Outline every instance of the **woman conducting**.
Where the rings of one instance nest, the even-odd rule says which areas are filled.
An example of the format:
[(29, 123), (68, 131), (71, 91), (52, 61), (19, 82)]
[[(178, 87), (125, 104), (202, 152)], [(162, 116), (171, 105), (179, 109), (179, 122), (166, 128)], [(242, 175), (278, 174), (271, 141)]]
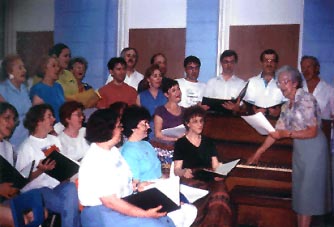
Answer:
[(321, 120), (320, 110), (314, 96), (302, 90), (302, 77), (298, 70), (288, 66), (283, 66), (276, 72), (277, 84), (286, 98), (288, 98), (288, 102), (283, 105), (280, 116), (276, 124), (276, 131), (270, 133), (260, 148), (249, 158), (248, 163), (252, 164), (256, 164), (259, 160), (262, 154), (277, 140), (283, 138), (293, 138), (292, 183), (292, 205), (294, 210), (298, 215), (298, 227), (306, 227), (310, 226), (312, 215), (320, 215), (328, 213), (331, 209), (329, 176), (328, 174), (329, 162), (327, 142), (325, 136), (320, 128)]
[(129, 203), (122, 199), (124, 197), (133, 193), (134, 186), (131, 170), (115, 145), (119, 143), (121, 139), (122, 127), (118, 115), (113, 111), (109, 109), (101, 109), (93, 113), (88, 121), (86, 129), (86, 139), (91, 143), (90, 147), (82, 161), (79, 171), (79, 199), (84, 208), (81, 214), (82, 226), (87, 227), (106, 226), (110, 227), (115, 226), (147, 226), (151, 227), (160, 226), (175, 226), (172, 221), (167, 217), (165, 212), (158, 212), (162, 207), (160, 206), (146, 210), (144, 210)]

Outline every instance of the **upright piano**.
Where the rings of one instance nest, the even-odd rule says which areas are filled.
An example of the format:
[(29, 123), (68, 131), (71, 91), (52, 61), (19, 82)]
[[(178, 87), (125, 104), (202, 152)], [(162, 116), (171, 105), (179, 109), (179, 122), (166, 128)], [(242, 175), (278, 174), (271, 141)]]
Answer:
[[(228, 191), (231, 193), (235, 191), (242, 192), (241, 188), (250, 189), (247, 197), (248, 192), (242, 191), (245, 193), (239, 197), (248, 201), (244, 204), (251, 204), (253, 200), (252, 206), (247, 206), (239, 207), (237, 222), (252, 226), (283, 226), (290, 227), (295, 226), (296, 220), (296, 216), (291, 209), (291, 187), (292, 165), (292, 140), (287, 138), (276, 141), (261, 157), (258, 165), (254, 166), (245, 164), (247, 159), (255, 152), (264, 141), (266, 137), (259, 134), (247, 123), (240, 116), (226, 116), (214, 114), (208, 114), (206, 120), (203, 134), (215, 141), (218, 153), (218, 157), (220, 161), (226, 162), (241, 158), (241, 162), (235, 169), (231, 171), (225, 181)], [(262, 207), (262, 204), (257, 205), (257, 202), (262, 203), (267, 200), (261, 200), (261, 196), (263, 197), (267, 195), (268, 199), (276, 194), (281, 194), (283, 199), (282, 203), (272, 203), (274, 207)], [(323, 129), (327, 137), (330, 138), (330, 121), (323, 121)], [(256, 201), (256, 197), (250, 198), (254, 193), (259, 195), (258, 201)], [(269, 120), (275, 127), (276, 120)], [(287, 204), (280, 209), (280, 204)]]

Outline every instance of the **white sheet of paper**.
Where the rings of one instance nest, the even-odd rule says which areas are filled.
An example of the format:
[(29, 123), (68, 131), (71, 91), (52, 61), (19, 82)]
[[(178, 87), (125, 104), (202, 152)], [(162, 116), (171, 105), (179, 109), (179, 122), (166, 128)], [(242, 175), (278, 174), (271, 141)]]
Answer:
[(275, 131), (274, 127), (271, 124), (265, 117), (262, 112), (255, 113), (257, 114), (246, 116), (241, 116), (244, 120), (254, 128), (259, 134), (264, 135), (268, 135), (270, 131), (271, 132)]
[(185, 127), (183, 124), (172, 128), (169, 128), (162, 130), (162, 134), (165, 134), (163, 135), (168, 136), (178, 138), (184, 135), (186, 131)]
[(222, 164), (221, 162), (220, 164), (216, 170), (215, 171), (215, 172), (226, 176), (237, 164), (240, 160), (241, 159), (236, 159), (236, 160), (226, 163)]
[(146, 190), (152, 188), (156, 188), (166, 195), (166, 196), (172, 200), (175, 204), (180, 205), (180, 178), (178, 177), (174, 177), (170, 178), (162, 178), (150, 181), (148, 182), (154, 182), (143, 189)]
[(180, 192), (187, 198), (190, 203), (192, 203), (203, 197), (207, 195), (209, 191), (185, 185), (181, 184), (180, 187)]

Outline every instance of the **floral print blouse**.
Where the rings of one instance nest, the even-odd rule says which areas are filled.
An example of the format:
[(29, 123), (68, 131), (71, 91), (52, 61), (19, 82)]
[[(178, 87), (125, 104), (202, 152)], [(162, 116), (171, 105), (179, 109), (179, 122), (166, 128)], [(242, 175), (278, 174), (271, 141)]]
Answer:
[(282, 107), (280, 116), (276, 124), (276, 130), (282, 130), (284, 129), (289, 130), (302, 130), (308, 128), (306, 127), (314, 126), (318, 125), (319, 128), (321, 123), (321, 118), (320, 109), (318, 104), (314, 96), (300, 88), (297, 91), (295, 95), (295, 101), (291, 108), (289, 109), (290, 101), (286, 102)]

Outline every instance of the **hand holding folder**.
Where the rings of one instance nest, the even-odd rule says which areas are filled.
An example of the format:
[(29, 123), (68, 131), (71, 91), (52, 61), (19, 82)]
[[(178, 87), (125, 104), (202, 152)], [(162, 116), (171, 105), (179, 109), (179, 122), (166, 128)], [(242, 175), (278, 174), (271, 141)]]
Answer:
[(29, 178), (33, 169), (34, 165), (34, 161), (22, 170), (24, 171), (22, 172), (27, 172), (26, 177), (24, 176), (14, 167), (4, 158), (0, 155), (0, 183), (11, 183), (13, 188), (14, 187), (20, 189), (24, 187), (29, 181)]
[(43, 151), (46, 157), (42, 162), (43, 164), (45, 163), (49, 163), (53, 161), (55, 161), (55, 168), (45, 171), (45, 173), (61, 182), (65, 180), (69, 179), (78, 172), (79, 168), (79, 163), (71, 159), (60, 153), (58, 148), (54, 145), (49, 148)]

